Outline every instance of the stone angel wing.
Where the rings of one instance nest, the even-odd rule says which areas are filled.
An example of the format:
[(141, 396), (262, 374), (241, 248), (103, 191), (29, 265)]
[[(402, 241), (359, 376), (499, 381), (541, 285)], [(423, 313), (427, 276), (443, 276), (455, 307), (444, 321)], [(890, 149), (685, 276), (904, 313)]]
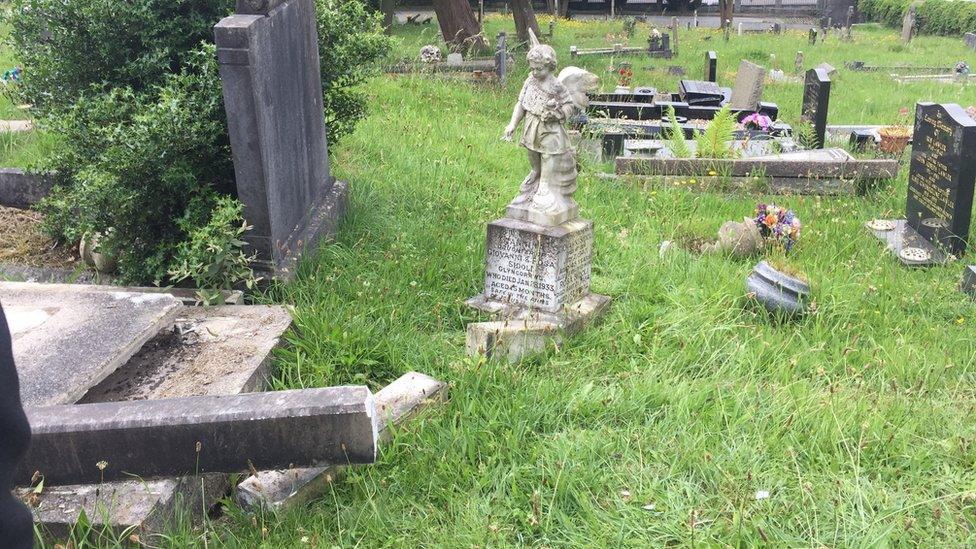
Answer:
[(589, 106), (589, 100), (587, 94), (596, 90), (598, 86), (599, 81), (597, 76), (585, 70), (578, 67), (571, 66), (563, 69), (559, 74), (557, 78), (560, 83), (565, 87), (578, 110), (583, 111)]

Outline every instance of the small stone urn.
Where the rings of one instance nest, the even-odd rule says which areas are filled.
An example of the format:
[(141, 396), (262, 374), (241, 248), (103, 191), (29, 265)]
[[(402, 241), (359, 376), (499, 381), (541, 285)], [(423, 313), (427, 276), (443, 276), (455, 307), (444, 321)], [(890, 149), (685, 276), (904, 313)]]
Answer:
[(807, 283), (794, 276), (790, 276), (770, 266), (765, 260), (756, 265), (746, 280), (746, 288), (763, 307), (771, 313), (792, 317), (800, 315), (806, 311), (810, 292), (810, 288)]

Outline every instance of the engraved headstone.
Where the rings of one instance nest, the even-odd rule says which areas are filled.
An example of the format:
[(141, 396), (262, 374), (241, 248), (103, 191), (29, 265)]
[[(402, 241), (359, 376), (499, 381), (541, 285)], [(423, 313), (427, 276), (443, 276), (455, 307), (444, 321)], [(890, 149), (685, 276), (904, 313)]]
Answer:
[(805, 78), (803, 100), (801, 110), (801, 119), (813, 126), (816, 148), (823, 148), (825, 140), (831, 82), (826, 70), (822, 68), (815, 68), (807, 71)]
[(238, 1), (239, 12), (224, 19), (215, 26), (215, 37), (238, 194), (245, 207), (244, 216), (253, 227), (244, 238), (260, 260), (258, 269), (270, 271), (281, 278), (290, 278), (301, 250), (334, 233), (346, 206), (348, 191), (347, 185), (331, 177), (329, 164), (314, 0)]
[(967, 47), (972, 49), (976, 49), (976, 33), (970, 32), (964, 33), (964, 41)]
[(730, 103), (731, 108), (745, 110), (757, 110), (762, 97), (765, 81), (766, 71), (763, 67), (742, 59), (731, 94)]
[(959, 257), (965, 254), (970, 227), (976, 178), (976, 160), (971, 151), (976, 150), (976, 122), (957, 104), (917, 103), (916, 110), (905, 220), (877, 220), (868, 224), (869, 228), (895, 252), (905, 265), (927, 265), (944, 263), (950, 254)]
[(802, 51), (797, 51), (795, 58), (795, 72), (798, 73), (802, 72), (804, 63), (804, 55)]
[(717, 82), (717, 53), (714, 51), (707, 51), (706, 58), (705, 75), (704, 80), (711, 82)]
[(976, 158), (972, 155), (976, 147), (976, 123), (959, 105), (920, 103), (917, 108), (908, 186), (907, 223), (931, 242), (959, 256), (965, 252), (970, 225), (976, 172)]
[(901, 36), (902, 42), (906, 44), (910, 42), (915, 33), (917, 21), (917, 3), (912, 3), (904, 15)]

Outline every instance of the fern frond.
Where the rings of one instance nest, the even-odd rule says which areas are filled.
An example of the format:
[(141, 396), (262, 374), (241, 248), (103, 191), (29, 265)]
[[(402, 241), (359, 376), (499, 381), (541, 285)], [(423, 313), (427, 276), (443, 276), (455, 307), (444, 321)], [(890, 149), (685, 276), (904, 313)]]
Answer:
[(735, 156), (735, 152), (731, 144), (733, 138), (735, 126), (735, 119), (726, 103), (715, 115), (703, 133), (696, 135), (696, 142), (698, 146), (699, 156), (705, 158), (731, 158)]
[(666, 132), (667, 144), (668, 147), (676, 158), (689, 158), (693, 155), (688, 145), (682, 128), (676, 117), (675, 111), (673, 106), (669, 106), (668, 115), (668, 119), (669, 125)]

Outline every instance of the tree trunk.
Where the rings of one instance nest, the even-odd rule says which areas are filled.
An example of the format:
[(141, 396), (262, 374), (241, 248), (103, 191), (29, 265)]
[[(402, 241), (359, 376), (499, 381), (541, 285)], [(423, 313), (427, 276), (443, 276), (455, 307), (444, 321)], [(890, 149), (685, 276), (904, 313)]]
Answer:
[(516, 28), (517, 38), (519, 42), (529, 42), (529, 36), (528, 30), (530, 27), (537, 37), (541, 34), (535, 14), (532, 5), (531, 0), (509, 0), (513, 14)]
[(487, 40), (481, 33), (481, 28), (468, 0), (433, 0), (433, 5), (444, 40), (449, 44), (461, 49), (487, 50), (488, 46)]
[(380, 0), (380, 7), (384, 17), (383, 24), (386, 33), (392, 35), (395, 15), (395, 7), (397, 0)]
[(734, 0), (720, 0), (719, 6), (720, 22), (720, 28), (724, 29), (727, 24), (731, 24), (733, 17)]

